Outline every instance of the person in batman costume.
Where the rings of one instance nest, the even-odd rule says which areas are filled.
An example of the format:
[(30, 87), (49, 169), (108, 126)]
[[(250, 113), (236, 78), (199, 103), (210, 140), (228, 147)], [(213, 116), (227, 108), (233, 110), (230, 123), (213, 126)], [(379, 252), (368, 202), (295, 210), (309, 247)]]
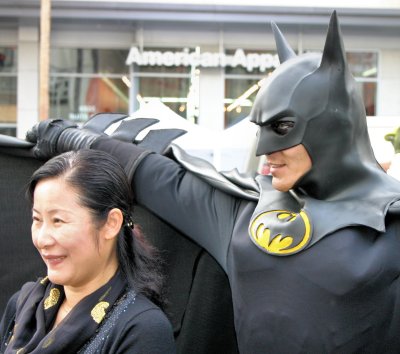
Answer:
[(268, 79), (257, 95), (250, 119), (259, 126), (257, 155), (266, 155), (273, 176), (258, 175), (254, 179), (218, 172), (204, 161), (188, 156), (174, 144), (170, 145), (174, 158), (167, 157), (131, 143), (119, 140), (129, 125), (121, 125), (117, 136), (111, 137), (104, 134), (104, 117), (95, 117), (82, 129), (76, 129), (73, 124), (60, 120), (40, 122), (28, 135), (28, 140), (36, 144), (33, 149), (36, 156), (44, 159), (67, 150), (85, 148), (104, 150), (117, 157), (129, 176), (137, 196), (137, 201), (180, 230), (211, 253), (227, 273), (231, 286), (239, 351), (244, 354), (278, 353), (400, 353), (400, 208), (400, 183), (385, 173), (375, 159), (368, 135), (363, 101), (348, 68), (336, 12), (331, 17), (323, 55), (307, 54), (296, 56), (277, 27), (273, 26), (281, 64)]

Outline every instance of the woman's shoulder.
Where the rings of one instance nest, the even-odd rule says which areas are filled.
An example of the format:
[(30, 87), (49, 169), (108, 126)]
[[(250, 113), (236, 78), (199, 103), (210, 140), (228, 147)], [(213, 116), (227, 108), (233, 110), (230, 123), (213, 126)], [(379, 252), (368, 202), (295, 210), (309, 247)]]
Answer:
[(82, 353), (93, 352), (93, 348), (101, 348), (101, 352), (114, 353), (139, 353), (170, 354), (175, 353), (175, 345), (172, 327), (168, 319), (161, 309), (144, 296), (133, 292), (128, 292), (117, 303), (104, 321), (96, 334), (82, 351)]
[(161, 331), (172, 332), (172, 326), (166, 315), (161, 309), (142, 294), (137, 294), (133, 291), (129, 291), (115, 304), (105, 319), (101, 329), (112, 328), (119, 333), (130, 331)]
[(136, 325), (141, 324), (147, 327), (156, 325), (160, 326), (161, 325), (165, 326), (169, 328), (171, 327), (170, 323), (165, 313), (161, 309), (145, 296), (141, 294), (137, 294), (134, 301), (131, 305), (127, 307), (125, 314), (126, 314), (126, 318), (135, 323)]
[(138, 353), (175, 353), (175, 344), (172, 326), (164, 312), (147, 298), (140, 294), (136, 295), (135, 301), (132, 305), (128, 307), (125, 313), (125, 329), (120, 328), (126, 333), (126, 337), (129, 337), (135, 344), (134, 346)]

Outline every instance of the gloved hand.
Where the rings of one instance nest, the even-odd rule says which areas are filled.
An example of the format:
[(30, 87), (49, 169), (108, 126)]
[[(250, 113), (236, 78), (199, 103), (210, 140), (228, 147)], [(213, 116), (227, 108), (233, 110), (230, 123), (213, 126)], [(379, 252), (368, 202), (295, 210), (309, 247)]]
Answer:
[[(113, 113), (99, 113), (91, 118), (88, 122), (83, 125), (82, 129), (78, 129), (76, 124), (65, 120), (57, 119), (47, 120), (39, 123), (32, 128), (27, 134), (27, 140), (36, 144), (33, 150), (35, 157), (39, 159), (48, 159), (60, 153), (72, 150), (77, 150), (85, 148), (94, 148), (107, 151), (111, 149), (110, 144), (115, 149), (117, 145), (111, 141), (116, 140), (136, 144), (143, 150), (151, 152), (164, 153), (171, 141), (176, 138), (185, 133), (185, 131), (180, 129), (163, 129), (151, 131), (140, 141), (135, 140), (137, 135), (145, 128), (158, 122), (158, 119), (140, 118), (129, 120), (123, 120), (129, 116), (123, 114)], [(121, 121), (121, 125), (109, 136), (103, 132), (112, 124)]]
[(27, 132), (26, 136), (26, 140), (37, 145), (32, 148), (34, 157), (42, 160), (46, 160), (60, 153), (72, 150), (77, 150), (85, 148), (90, 148), (94, 141), (101, 136), (106, 136), (103, 131), (113, 123), (128, 117), (123, 114), (114, 114), (99, 114), (95, 116), (79, 129), (77, 124), (63, 119), (50, 119), (40, 122)]
[(26, 134), (26, 140), (30, 142), (35, 144), (33, 148), (33, 153), (36, 158), (43, 160), (45, 160), (57, 155), (57, 143), (60, 136), (63, 131), (67, 129), (73, 128), (77, 128), (77, 125), (73, 123), (66, 120), (58, 119), (49, 119), (41, 122), (32, 127)]

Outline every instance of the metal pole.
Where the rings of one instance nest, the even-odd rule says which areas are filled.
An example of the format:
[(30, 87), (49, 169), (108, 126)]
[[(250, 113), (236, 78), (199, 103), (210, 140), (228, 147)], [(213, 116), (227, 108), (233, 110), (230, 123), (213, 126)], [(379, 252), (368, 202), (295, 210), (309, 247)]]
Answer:
[(39, 119), (42, 120), (49, 118), (49, 75), (50, 43), (51, 14), (51, 0), (41, 0), (40, 34), (40, 50), (39, 89)]

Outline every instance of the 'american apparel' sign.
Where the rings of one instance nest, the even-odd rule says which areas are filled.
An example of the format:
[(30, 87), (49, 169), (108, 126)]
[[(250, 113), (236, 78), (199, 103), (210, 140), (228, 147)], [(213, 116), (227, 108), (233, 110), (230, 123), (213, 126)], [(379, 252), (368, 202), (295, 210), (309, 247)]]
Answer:
[(141, 51), (136, 47), (131, 47), (126, 62), (127, 65), (136, 64), (140, 66), (178, 66), (211, 67), (234, 67), (241, 66), (250, 72), (257, 69), (264, 73), (267, 69), (276, 68), (279, 64), (279, 60), (277, 54), (263, 53), (245, 53), (243, 49), (237, 49), (232, 56), (224, 53), (201, 52), (197, 49), (191, 52), (187, 47), (180, 51)]

